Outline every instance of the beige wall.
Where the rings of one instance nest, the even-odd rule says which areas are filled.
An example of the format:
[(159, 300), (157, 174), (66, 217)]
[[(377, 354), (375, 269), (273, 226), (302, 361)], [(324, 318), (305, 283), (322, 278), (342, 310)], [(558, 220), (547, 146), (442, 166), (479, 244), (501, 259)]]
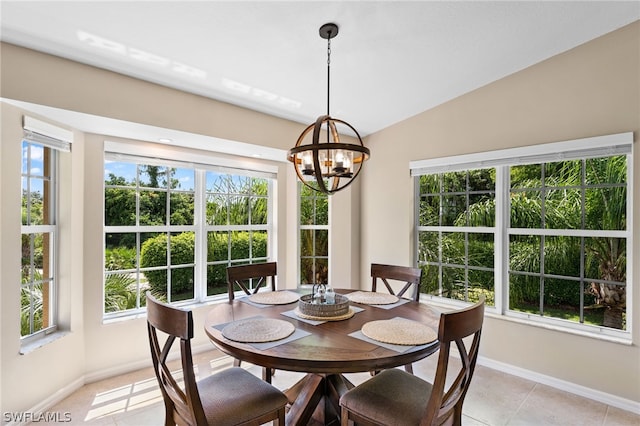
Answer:
[[(638, 23), (478, 90), (369, 137), (366, 142), (373, 154), (357, 184), (332, 198), (331, 280), (344, 287), (368, 286), (370, 262), (412, 263), (413, 188), (408, 169), (408, 161), (628, 131), (640, 131)], [(144, 318), (102, 324), (102, 206), (95, 194), (102, 194), (102, 143), (109, 136), (77, 133), (64, 182), (68, 202), (65, 249), (74, 255), (62, 268), (63, 325), (71, 331), (68, 335), (26, 355), (19, 355), (19, 289), (11, 284), (19, 282), (19, 210), (3, 208), (1, 213), (0, 267), (0, 345), (0, 411), (29, 410), (57, 392), (64, 392), (86, 380), (149, 363)], [(282, 149), (288, 149), (305, 126), (2, 43), (0, 97)], [(483, 356), (640, 403), (640, 354), (637, 347), (603, 342), (488, 318), (482, 348)], [(290, 167), (279, 165), (277, 221), (277, 261), (285, 263), (285, 283), (289, 288), (296, 285), (297, 232), (296, 182)], [(0, 154), (0, 205), (13, 207), (20, 204), (19, 165), (22, 110), (2, 103)], [(632, 264), (640, 277), (640, 240), (635, 240)], [(639, 196), (634, 204), (634, 228), (640, 230)], [(195, 311), (195, 322), (202, 323), (207, 307)], [(209, 345), (203, 331), (196, 337), (196, 344)], [(640, 306), (640, 290), (634, 291), (633, 305)], [(633, 324), (640, 324), (639, 309), (635, 309)], [(635, 328), (633, 341), (638, 342), (640, 326)], [(636, 149), (634, 161), (637, 171), (640, 155)], [(640, 173), (635, 174), (634, 185), (640, 187)], [(593, 368), (610, 361), (607, 369)]]
[[(409, 175), (409, 165), (411, 161), (632, 131), (637, 142), (640, 129), (640, 23), (636, 23), (488, 85), (370, 136), (366, 141), (372, 153), (362, 183), (362, 240), (361, 276), (365, 278), (370, 262), (385, 261), (409, 265), (413, 258), (413, 182)], [(633, 292), (633, 347), (548, 330), (487, 317), (481, 351), (481, 356), (635, 401), (640, 402), (640, 296), (640, 237), (633, 242), (633, 258), (628, 260), (635, 274), (628, 293)], [(640, 150), (636, 143), (634, 155), (634, 226), (636, 237), (640, 228)]]

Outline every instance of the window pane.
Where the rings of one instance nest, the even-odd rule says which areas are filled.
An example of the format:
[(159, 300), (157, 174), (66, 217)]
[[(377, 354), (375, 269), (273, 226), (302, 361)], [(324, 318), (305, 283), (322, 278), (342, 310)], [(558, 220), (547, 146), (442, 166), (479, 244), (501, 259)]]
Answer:
[(448, 267), (442, 267), (442, 285), (443, 297), (446, 297), (457, 300), (466, 300), (466, 291), (464, 271), (464, 268)]
[(467, 237), (468, 239), (468, 255), (467, 257), (469, 266), (480, 266), (494, 269), (494, 234), (485, 234), (469, 233)]
[(490, 193), (488, 194), (470, 194), (469, 199), (469, 207), (467, 211), (467, 226), (484, 226), (491, 227), (495, 226), (495, 193)]
[(223, 294), (228, 292), (228, 286), (226, 276), (226, 272), (227, 264), (216, 264), (214, 265), (209, 265), (207, 268), (207, 295), (209, 296), (217, 294)]
[(419, 222), (419, 226), (435, 226), (439, 225), (440, 202), (441, 196), (423, 196), (420, 201)]
[(469, 281), (468, 302), (478, 302), (481, 296), (485, 296), (485, 304), (488, 306), (494, 306), (495, 304), (494, 290), (495, 286), (493, 270), (489, 271), (474, 270), (470, 269), (468, 279)]
[(109, 271), (135, 269), (137, 265), (137, 255), (136, 251), (137, 235), (136, 233), (107, 233), (105, 236), (106, 243), (105, 250), (105, 269)]
[(171, 172), (165, 167), (150, 165), (139, 165), (139, 184), (141, 187), (152, 188), (160, 188), (167, 189)]
[(226, 195), (214, 194), (208, 194), (207, 197), (207, 202), (206, 206), (207, 214), (207, 225), (226, 225), (229, 223), (228, 212), (228, 201)]
[(180, 268), (171, 268), (171, 302), (192, 299), (195, 297), (194, 288), (194, 267), (182, 267)]
[(193, 264), (195, 260), (195, 232), (184, 232), (182, 233), (175, 233), (171, 235), (170, 248), (170, 257), (172, 266), (178, 265)]
[(568, 161), (554, 162), (544, 164), (544, 172), (545, 186), (553, 187), (572, 186), (580, 185), (582, 178), (582, 160), (572, 160)]
[(440, 182), (439, 175), (434, 174), (432, 175), (424, 175), (419, 177), (419, 188), (420, 194), (440, 194)]
[(233, 231), (235, 232), (231, 232), (231, 260), (242, 259), (250, 259), (249, 238), (249, 232)]
[(170, 171), (171, 175), (170, 188), (176, 190), (192, 192), (195, 188), (195, 170), (188, 168), (171, 168)]
[(136, 193), (135, 189), (126, 189), (105, 187), (105, 194), (104, 198), (105, 206), (105, 226), (134, 226), (136, 223)]
[(130, 186), (135, 187), (137, 182), (137, 168), (136, 164), (131, 163), (111, 161), (107, 160), (105, 163), (104, 175), (105, 185), (114, 186)]
[(221, 261), (229, 259), (230, 233), (227, 231), (219, 231), (217, 232), (208, 232), (207, 260), (210, 262), (215, 261)]
[(266, 225), (268, 222), (268, 202), (267, 198), (263, 198), (251, 197), (251, 224), (262, 224)]
[(301, 229), (300, 232), (301, 241), (300, 242), (300, 250), (301, 256), (313, 256), (315, 244), (314, 243), (314, 230), (310, 229)]
[(546, 229), (578, 229), (582, 228), (582, 202), (581, 195), (582, 191), (579, 189), (555, 189), (546, 192), (544, 204), (545, 226)]
[(586, 221), (585, 228), (598, 230), (626, 230), (626, 225), (627, 221), (626, 214), (626, 188), (622, 187), (614, 188), (600, 188), (586, 189), (585, 193), (586, 201), (585, 205), (586, 213)]
[(123, 311), (137, 308), (137, 281), (135, 273), (121, 272), (123, 273), (106, 273), (104, 287), (105, 295), (105, 300), (104, 313)]
[(586, 164), (585, 168), (586, 172), (586, 184), (589, 185), (617, 184), (627, 184), (627, 171), (626, 156), (613, 156), (615, 157), (597, 158), (585, 159)]
[(512, 192), (510, 199), (510, 227), (515, 228), (540, 228), (542, 225), (542, 204), (540, 191), (536, 190), (537, 191), (530, 191)]
[(540, 277), (536, 276), (510, 273), (509, 280), (509, 309), (517, 311), (527, 312), (535, 314), (539, 314), (540, 294)]
[(328, 240), (329, 230), (315, 230), (315, 256), (328, 256)]
[(444, 184), (443, 192), (466, 192), (467, 188), (466, 179), (466, 172), (462, 171), (460, 172), (455, 172), (443, 173), (443, 186)]
[(624, 282), (627, 276), (626, 253), (626, 239), (620, 238), (597, 238), (585, 238), (585, 246), (586, 260), (585, 277), (589, 278), (613, 281)]
[(268, 235), (267, 231), (255, 231), (251, 233), (252, 243), (252, 247), (251, 247), (253, 259), (260, 258), (267, 258), (268, 242)]
[(439, 262), (439, 232), (419, 232), (419, 238), (418, 255), (420, 262)]
[(174, 192), (170, 194), (170, 213), (171, 211), (170, 222), (171, 225), (194, 225), (194, 218), (195, 198), (194, 193), (176, 193)]
[(149, 191), (142, 191), (139, 193), (140, 199), (140, 212), (139, 221), (140, 225), (165, 225), (167, 218), (167, 207), (166, 202), (167, 196), (167, 192)]
[(442, 263), (449, 264), (464, 265), (465, 261), (465, 233), (442, 233)]
[(465, 226), (466, 224), (466, 195), (445, 195), (442, 200), (442, 226)]
[(252, 194), (261, 196), (266, 197), (268, 194), (268, 180), (263, 178), (252, 178), (251, 183), (252, 187), (251, 188), (251, 192)]
[(577, 237), (559, 236), (548, 236), (544, 238), (544, 256), (545, 274), (573, 277), (580, 277), (581, 262), (581, 238)]
[(536, 273), (540, 273), (540, 257), (541, 239), (539, 236), (519, 235), (510, 235), (510, 242), (509, 250), (510, 256), (510, 270)]
[(530, 165), (522, 165), (510, 167), (510, 180), (512, 189), (533, 188), (538, 188), (541, 186), (542, 178), (542, 167), (538, 164), (532, 164)]
[(230, 225), (249, 225), (249, 197), (245, 196), (231, 196), (228, 198), (229, 202), (229, 221)]

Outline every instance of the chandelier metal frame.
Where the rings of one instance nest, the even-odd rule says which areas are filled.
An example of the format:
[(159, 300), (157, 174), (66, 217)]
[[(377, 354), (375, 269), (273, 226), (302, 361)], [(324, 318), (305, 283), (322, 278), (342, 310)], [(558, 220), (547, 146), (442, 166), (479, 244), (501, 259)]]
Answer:
[[(320, 37), (327, 40), (327, 114), (319, 116), (316, 121), (305, 128), (298, 138), (295, 147), (289, 150), (287, 159), (293, 163), (298, 178), (307, 186), (313, 190), (328, 194), (332, 194), (350, 185), (361, 171), (363, 164), (370, 156), (370, 151), (365, 146), (357, 130), (347, 122), (330, 116), (330, 67), (331, 41), (338, 33), (338, 26), (333, 23), (327, 23), (319, 28)], [(337, 125), (342, 125), (351, 130), (359, 144), (341, 142)], [(305, 139), (311, 131), (313, 131), (311, 143), (304, 144)], [(326, 141), (321, 141), (322, 128), (326, 126)]]

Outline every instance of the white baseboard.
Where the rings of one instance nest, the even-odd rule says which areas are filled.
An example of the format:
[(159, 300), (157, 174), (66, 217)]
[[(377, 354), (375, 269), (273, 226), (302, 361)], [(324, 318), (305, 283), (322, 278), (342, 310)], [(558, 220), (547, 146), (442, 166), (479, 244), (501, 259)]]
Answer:
[[(84, 377), (80, 377), (57, 391), (41, 402), (25, 412), (26, 413), (43, 413), (81, 388), (85, 384)], [(5, 425), (7, 426), (19, 426), (31, 423), (29, 420), (24, 422), (10, 422)]]
[(480, 365), (509, 374), (536, 382), (564, 391), (584, 397), (640, 415), (640, 402), (631, 400), (566, 381), (515, 366), (479, 356), (477, 362)]

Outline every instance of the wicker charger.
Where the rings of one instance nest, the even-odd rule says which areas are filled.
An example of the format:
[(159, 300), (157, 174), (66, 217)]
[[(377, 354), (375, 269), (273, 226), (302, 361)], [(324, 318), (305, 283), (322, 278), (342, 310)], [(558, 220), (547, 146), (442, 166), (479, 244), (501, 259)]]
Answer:
[(397, 302), (400, 300), (397, 296), (386, 293), (382, 293), (363, 291), (356, 291), (346, 295), (352, 302), (371, 305), (379, 305), (392, 304)]
[(402, 318), (395, 318), (388, 320), (380, 320), (368, 322), (363, 325), (361, 331), (365, 336), (380, 342), (401, 345), (409, 345), (411, 346), (424, 344), (432, 342), (437, 339), (437, 333), (432, 329), (426, 325), (419, 322)]
[(348, 319), (352, 317), (356, 312), (350, 307), (347, 312), (343, 314), (334, 316), (319, 316), (309, 315), (302, 312), (299, 307), (294, 310), (294, 314), (299, 317), (303, 319), (318, 321), (339, 321)]
[(269, 292), (262, 292), (256, 293), (250, 296), (249, 299), (252, 302), (260, 304), (277, 305), (289, 304), (295, 302), (299, 299), (300, 295), (296, 293), (289, 291), (273, 291)]
[(268, 318), (251, 318), (249, 319), (235, 321), (225, 326), (222, 330), (222, 335), (229, 340), (246, 343), (258, 343), (269, 342), (286, 338), (295, 332), (295, 326), (291, 323), (284, 320)]

